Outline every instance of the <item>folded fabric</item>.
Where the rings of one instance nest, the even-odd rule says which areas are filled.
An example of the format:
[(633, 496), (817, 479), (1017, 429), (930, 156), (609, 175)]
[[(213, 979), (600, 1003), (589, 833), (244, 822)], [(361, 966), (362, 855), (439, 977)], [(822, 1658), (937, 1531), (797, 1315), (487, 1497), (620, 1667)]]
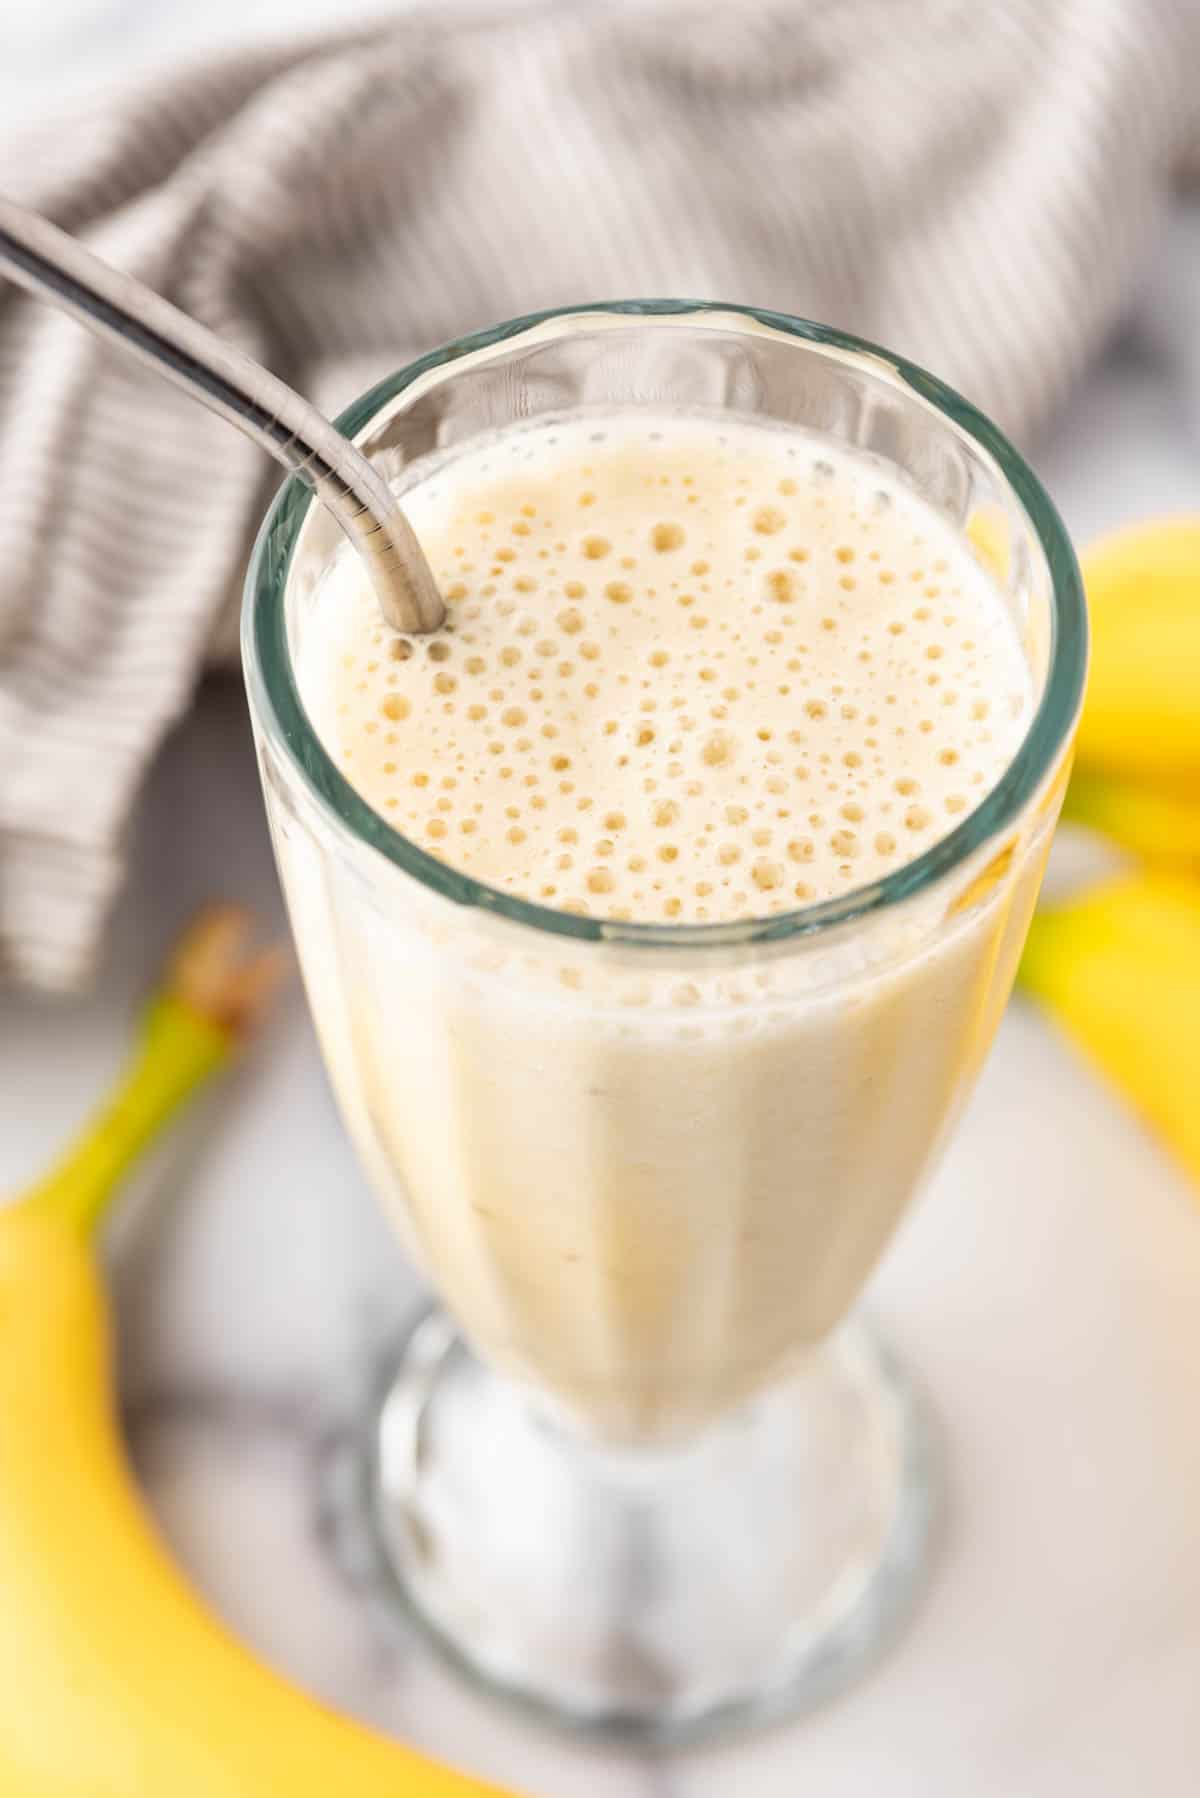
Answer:
[[(331, 407), (415, 352), (478, 325), (547, 305), (646, 293), (748, 301), (838, 322), (928, 363), (1019, 435), (1045, 418), (1118, 315), (1150, 250), (1172, 177), (1198, 156), (1200, 13), (1193, 0), (908, 0), (749, 0), (719, 8), (658, 0), (635, 8), (551, 5), (473, 24), (429, 10), (368, 31), (229, 55), (0, 140), (0, 187), (44, 212)], [(225, 643), (247, 544), (273, 479), (260, 454), (232, 431), (42, 306), (0, 285), (0, 976), (65, 989), (88, 975), (121, 874), (126, 824), (149, 758), (188, 698), (213, 640)]]

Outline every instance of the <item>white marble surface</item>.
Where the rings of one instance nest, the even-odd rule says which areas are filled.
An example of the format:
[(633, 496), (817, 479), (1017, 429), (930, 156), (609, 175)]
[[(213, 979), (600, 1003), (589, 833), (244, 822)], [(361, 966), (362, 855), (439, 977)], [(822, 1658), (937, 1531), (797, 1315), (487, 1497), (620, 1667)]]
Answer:
[[(1139, 1128), (1024, 1004), (1016, 1003), (946, 1163), (901, 1234), (875, 1285), (876, 1303), (934, 1398), (944, 1429), (950, 1488), (949, 1527), (924, 1605), (901, 1645), (866, 1684), (813, 1718), (735, 1748), (659, 1761), (575, 1748), (466, 1693), (414, 1643), (381, 1630), (332, 1553), (323, 1475), (341, 1446), (362, 1376), (415, 1288), (374, 1209), (336, 1120), (300, 998), (293, 993), (261, 1051), (161, 1155), (123, 1219), (114, 1253), (128, 1422), (149, 1494), (178, 1553), (229, 1620), (265, 1656), (331, 1701), (538, 1798), (792, 1798), (800, 1790), (831, 1798), (1191, 1798), (1197, 1783), (1196, 1679), (1200, 1641), (1200, 1213), (1183, 1181)], [(52, 1006), (5, 996), (0, 1014), (0, 1191), (17, 1186), (66, 1135), (115, 1063), (145, 971), (185, 914), (211, 893), (234, 894), (282, 925), (238, 688), (213, 682), (163, 758), (146, 799), (108, 971), (90, 999)], [(1171, 352), (1178, 321), (1200, 314), (1200, 218), (1178, 214), (1133, 322), (1039, 459), (1081, 538), (1125, 517), (1197, 504), (1200, 447)], [(55, 26), (54, 9), (8, 0), (8, 69), (28, 105)], [(92, 32), (91, 67), (106, 68), (137, 4), (72, 4)], [(275, 0), (247, 0), (242, 19), (274, 26), (284, 15)], [(215, 40), (224, 5), (186, 30)], [(184, 27), (176, 33), (147, 33), (150, 50), (174, 47)]]

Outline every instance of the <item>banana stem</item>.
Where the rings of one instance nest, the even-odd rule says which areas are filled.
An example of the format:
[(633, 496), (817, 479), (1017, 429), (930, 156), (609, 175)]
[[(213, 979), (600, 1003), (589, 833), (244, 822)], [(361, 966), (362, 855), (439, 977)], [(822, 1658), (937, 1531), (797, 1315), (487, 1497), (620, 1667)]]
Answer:
[(49, 1173), (25, 1196), (28, 1206), (53, 1213), (89, 1235), (95, 1229), (133, 1161), (182, 1105), (230, 1056), (232, 1045), (228, 1034), (169, 992), (152, 999), (145, 1012), (137, 1046), (117, 1080), (112, 1094)]
[(136, 1045), (109, 1097), (50, 1172), (23, 1196), (23, 1204), (65, 1221), (88, 1236), (94, 1231), (132, 1163), (192, 1094), (230, 1060), (242, 1040), (255, 1028), (285, 968), (282, 952), (272, 949), (248, 959), (240, 953), (250, 922), (238, 909), (223, 906), (201, 914), (177, 945), (160, 986), (145, 1009)]

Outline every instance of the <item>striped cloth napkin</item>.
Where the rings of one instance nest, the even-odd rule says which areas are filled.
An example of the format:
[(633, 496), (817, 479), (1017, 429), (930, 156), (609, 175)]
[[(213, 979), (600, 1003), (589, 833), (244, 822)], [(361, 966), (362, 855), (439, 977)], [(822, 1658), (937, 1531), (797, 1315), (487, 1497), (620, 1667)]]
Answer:
[[(1193, 0), (861, 0), (743, 0), (721, 6), (648, 0), (636, 6), (545, 5), (470, 22), (429, 10), (365, 31), (239, 52), (153, 80), (0, 141), (0, 183), (331, 407), (432, 343), (511, 314), (602, 297), (671, 294), (750, 302), (838, 322), (929, 364), (1020, 436), (1048, 415), (1117, 317), (1152, 249), (1171, 181), (1200, 162), (1200, 6)], [(149, 758), (185, 706), (213, 644), (229, 649), (235, 596), (250, 537), (274, 479), (261, 454), (232, 431), (62, 318), (0, 282), (0, 977), (63, 990), (88, 977), (122, 876), (128, 822)]]

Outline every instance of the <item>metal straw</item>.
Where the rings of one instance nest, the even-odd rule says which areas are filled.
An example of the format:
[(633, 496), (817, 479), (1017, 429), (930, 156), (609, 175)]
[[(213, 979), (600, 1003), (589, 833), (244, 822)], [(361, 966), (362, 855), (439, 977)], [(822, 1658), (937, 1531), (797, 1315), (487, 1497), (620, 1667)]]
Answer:
[(272, 374), (134, 278), (112, 268), (48, 220), (0, 196), (0, 271), (38, 296), (52, 301), (92, 330), (122, 345), (253, 439), (292, 472), (303, 477), (332, 512), (365, 561), (386, 621), (405, 634), (432, 631), (441, 625), (446, 613), (431, 570), (410, 524), (383, 479), (319, 411)]

